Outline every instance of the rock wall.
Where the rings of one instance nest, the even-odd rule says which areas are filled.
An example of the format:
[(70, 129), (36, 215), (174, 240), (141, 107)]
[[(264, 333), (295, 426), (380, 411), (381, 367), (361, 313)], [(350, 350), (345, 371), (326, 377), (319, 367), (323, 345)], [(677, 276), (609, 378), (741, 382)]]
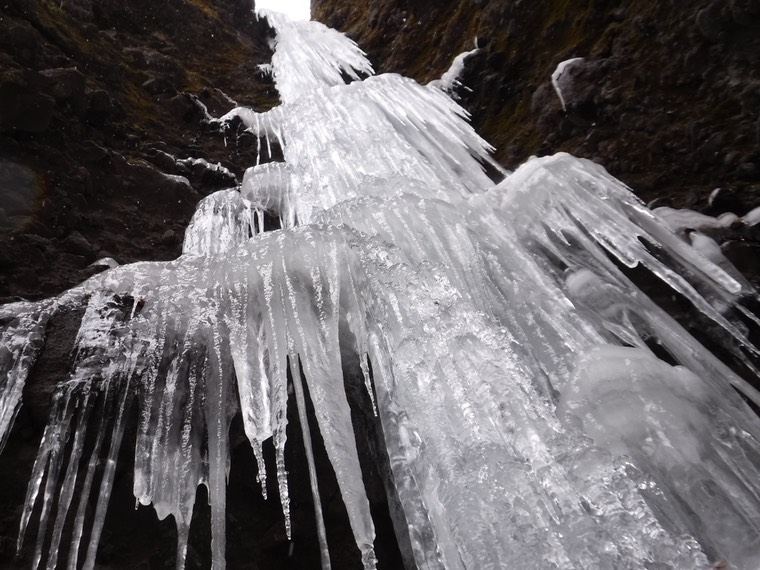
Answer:
[[(204, 131), (204, 110), (216, 115), (234, 107), (233, 100), (265, 109), (278, 101), (271, 82), (257, 75), (256, 64), (268, 61), (267, 26), (253, 17), (250, 0), (168, 0), (164, 1), (10, 0), (0, 5), (0, 298), (18, 297), (35, 298), (56, 294), (82, 280), (92, 269), (87, 266), (99, 258), (110, 257), (121, 263), (145, 259), (158, 260), (173, 259), (179, 254), (184, 230), (198, 200), (211, 191), (231, 185), (254, 160), (255, 144)], [(198, 158), (227, 167), (234, 175), (196, 163), (177, 163), (175, 159)]]
[[(462, 83), (468, 88), (459, 91), (463, 105), (471, 112), (476, 129), (497, 147), (496, 157), (510, 168), (534, 154), (543, 155), (562, 150), (600, 162), (645, 199), (706, 210), (710, 190), (721, 186), (735, 191), (707, 212), (716, 214), (729, 208), (739, 214), (760, 203), (760, 3), (756, 0), (643, 1), (585, 0), (571, 3), (564, 0), (439, 0), (433, 3), (421, 0), (312, 0), (312, 17), (347, 33), (367, 51), (377, 70), (402, 73), (425, 83), (439, 76), (459, 52), (472, 49), (475, 40), (482, 50), (468, 61)], [(565, 113), (549, 79), (559, 62), (579, 56), (585, 60), (569, 69), (563, 80), (563, 94), (568, 106)]]

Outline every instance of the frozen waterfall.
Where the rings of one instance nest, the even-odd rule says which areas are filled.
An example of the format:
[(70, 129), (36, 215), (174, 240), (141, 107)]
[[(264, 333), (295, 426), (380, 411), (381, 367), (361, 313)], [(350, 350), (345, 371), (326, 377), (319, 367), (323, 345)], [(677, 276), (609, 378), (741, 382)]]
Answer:
[[(49, 420), (30, 479), (18, 542), (36, 540), (35, 567), (93, 568), (131, 402), (139, 406), (133, 487), (136, 500), (175, 520), (178, 532), (177, 569), (184, 568), (196, 490), (205, 484), (211, 506), (213, 569), (225, 568), (226, 485), (230, 462), (228, 433), (238, 412), (258, 464), (257, 478), (266, 493), (266, 477), (276, 477), (282, 514), (290, 531), (286, 451), (287, 399), (295, 396), (309, 462), (324, 569), (330, 566), (304, 400), (308, 392), (365, 569), (375, 568), (374, 528), (361, 473), (344, 378), (346, 354), (356, 359), (380, 423), (400, 509), (395, 533), (412, 547), (406, 563), (421, 569), (586, 568), (706, 568), (721, 561), (748, 570), (760, 565), (760, 421), (746, 401), (760, 404), (760, 393), (701, 345), (631, 280), (636, 271), (687, 301), (713, 328), (716, 340), (752, 378), (760, 359), (747, 334), (760, 322), (741, 302), (757, 294), (733, 270), (716, 264), (680, 236), (599, 165), (564, 154), (530, 160), (511, 174), (492, 161), (489, 147), (466, 122), (466, 113), (441, 90), (395, 75), (374, 76), (368, 60), (352, 41), (316, 22), (292, 22), (277, 13), (264, 12), (276, 32), (272, 70), (283, 103), (265, 114), (238, 107), (217, 121), (223, 126), (238, 117), (263, 145), (281, 145), (285, 162), (251, 165), (242, 185), (204, 198), (187, 230), (182, 256), (171, 262), (146, 262), (111, 268), (52, 300), (0, 306), (0, 441), (5, 441), (22, 402), (23, 385), (44, 343), (47, 323), (56, 312), (84, 309), (70, 370), (53, 395)], [(266, 473), (263, 443), (273, 437), (276, 473)], [(263, 213), (280, 217), (282, 229), (264, 233)]]

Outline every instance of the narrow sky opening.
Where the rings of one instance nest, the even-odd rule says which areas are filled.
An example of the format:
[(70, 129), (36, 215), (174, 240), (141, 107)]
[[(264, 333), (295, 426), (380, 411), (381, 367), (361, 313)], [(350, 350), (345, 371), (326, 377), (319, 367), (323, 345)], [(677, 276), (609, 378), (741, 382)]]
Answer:
[(255, 0), (255, 4), (256, 8), (264, 8), (286, 14), (292, 19), (297, 20), (310, 20), (310, 0)]

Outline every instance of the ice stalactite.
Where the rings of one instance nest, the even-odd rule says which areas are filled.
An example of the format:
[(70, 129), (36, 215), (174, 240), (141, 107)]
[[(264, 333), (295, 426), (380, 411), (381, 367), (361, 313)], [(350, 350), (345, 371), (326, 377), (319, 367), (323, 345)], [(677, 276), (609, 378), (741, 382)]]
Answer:
[[(69, 568), (93, 568), (130, 404), (137, 404), (134, 496), (178, 525), (177, 568), (183, 569), (197, 487), (205, 484), (210, 499), (213, 569), (225, 568), (226, 479), (230, 468), (229, 428), (238, 412), (257, 463), (259, 484), (267, 494), (263, 442), (273, 438), (277, 486), (287, 533), (291, 528), (285, 445), (291, 380), (306, 448), (323, 567), (330, 567), (306, 405), (308, 395), (365, 569), (375, 568), (374, 527), (363, 482), (344, 377), (345, 354), (358, 361), (379, 422), (398, 503), (396, 534), (412, 547), (408, 563), (419, 568), (699, 568), (724, 559), (738, 569), (754, 568), (760, 557), (760, 422), (744, 400), (760, 402), (756, 388), (708, 351), (634, 283), (634, 269), (686, 300), (715, 331), (715, 341), (748, 370), (756, 370), (759, 352), (746, 335), (759, 321), (742, 303), (757, 293), (704, 243), (673, 231), (674, 220), (656, 216), (599, 165), (564, 154), (531, 160), (510, 174), (493, 163), (488, 146), (467, 123), (464, 111), (440, 90), (394, 75), (376, 76), (356, 44), (315, 22), (293, 23), (268, 13), (277, 34), (272, 69), (283, 103), (265, 114), (238, 107), (219, 120), (222, 124), (237, 117), (266, 144), (281, 146), (285, 162), (252, 165), (240, 186), (204, 198), (187, 230), (182, 256), (175, 261), (122, 265), (95, 276), (55, 300), (2, 306), (2, 428), (7, 434), (50, 316), (73, 306), (85, 307), (70, 372), (57, 389), (30, 482), (20, 535), (37, 526), (35, 566), (55, 567), (65, 549)], [(263, 214), (279, 217), (282, 229), (264, 233)], [(73, 521), (71, 548), (60, 549), (68, 521)], [(94, 516), (85, 516), (91, 497), (99, 499)]]
[(0, 452), (2, 452), (17, 414), (20, 408), (22, 395), (26, 379), (44, 343), (44, 337), (47, 321), (55, 311), (56, 302), (51, 301), (40, 303), (18, 303), (10, 307), (0, 308), (0, 370), (3, 374), (0, 378)]

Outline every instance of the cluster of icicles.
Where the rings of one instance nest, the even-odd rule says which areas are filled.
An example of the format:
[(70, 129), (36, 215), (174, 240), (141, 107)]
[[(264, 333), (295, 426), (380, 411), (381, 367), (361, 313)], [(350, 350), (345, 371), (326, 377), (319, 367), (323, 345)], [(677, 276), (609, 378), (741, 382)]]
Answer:
[[(289, 369), (303, 429), (307, 389), (365, 568), (375, 568), (373, 524), (362, 479), (344, 383), (345, 355), (353, 354), (379, 417), (401, 510), (395, 518), (407, 565), (421, 569), (554, 568), (700, 568), (725, 559), (736, 569), (757, 567), (760, 556), (760, 423), (739, 394), (759, 402), (757, 392), (705, 349), (631, 282), (622, 269), (643, 267), (690, 302), (717, 329), (726, 349), (752, 370), (758, 352), (746, 339), (746, 326), (725, 316), (729, 309), (755, 327), (758, 321), (736, 301), (753, 293), (749, 285), (712, 262), (680, 238), (600, 166), (565, 155), (531, 160), (496, 185), (483, 172), (490, 148), (466, 123), (463, 111), (439, 89), (393, 75), (375, 77), (356, 45), (316, 22), (293, 22), (269, 13), (277, 34), (273, 67), (283, 105), (265, 114), (237, 108), (221, 121), (237, 116), (263, 140), (281, 144), (286, 162), (255, 165), (240, 185), (202, 200), (185, 236), (184, 254), (174, 262), (145, 262), (109, 269), (53, 300), (2, 306), (0, 422), (4, 443), (20, 405), (24, 381), (44, 343), (46, 325), (54, 313), (85, 307), (69, 377), (57, 387), (29, 485), (19, 543), (34, 512), (39, 516), (35, 565), (93, 568), (129, 407), (135, 398), (139, 406), (133, 494), (142, 505), (152, 504), (161, 518), (173, 515), (178, 531), (177, 569), (183, 569), (196, 490), (206, 484), (211, 505), (213, 569), (225, 567), (225, 495), (231, 418), (240, 413), (257, 462), (262, 491), (267, 491), (262, 442), (273, 437), (280, 504), (289, 531), (288, 483), (284, 458)], [(308, 431), (304, 434), (319, 522), (319, 498)], [(280, 217), (283, 230), (263, 233), (263, 211)], [(330, 565), (323, 524), (318, 522), (323, 568)], [(89, 517), (87, 505), (95, 495), (98, 507)]]

